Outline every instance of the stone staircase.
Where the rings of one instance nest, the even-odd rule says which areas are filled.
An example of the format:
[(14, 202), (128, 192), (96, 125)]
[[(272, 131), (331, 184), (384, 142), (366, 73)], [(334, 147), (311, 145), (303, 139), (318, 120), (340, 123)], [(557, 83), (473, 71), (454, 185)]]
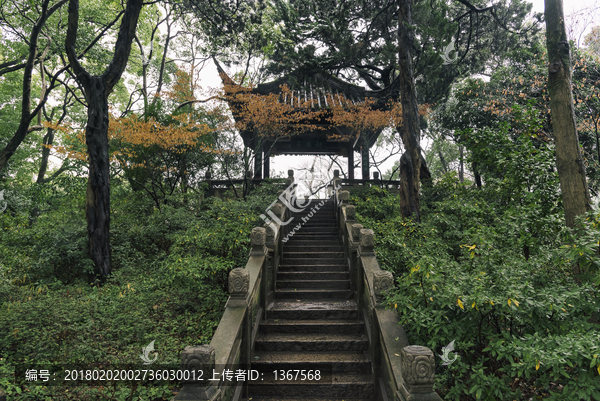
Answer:
[[(303, 224), (284, 245), (282, 262), (277, 273), (274, 301), (267, 308), (267, 320), (260, 325), (252, 358), (251, 368), (260, 372), (262, 380), (254, 382), (248, 387), (248, 399), (253, 401), (266, 400), (373, 400), (375, 395), (370, 357), (366, 354), (369, 346), (364, 321), (359, 317), (358, 310), (350, 284), (350, 277), (341, 242), (337, 233), (332, 201), (313, 201), (303, 212), (296, 214), (291, 225)], [(314, 375), (319, 370), (320, 380), (309, 380), (309, 370)], [(289, 372), (294, 378), (281, 380)], [(302, 380), (302, 370), (306, 375), (306, 380)]]

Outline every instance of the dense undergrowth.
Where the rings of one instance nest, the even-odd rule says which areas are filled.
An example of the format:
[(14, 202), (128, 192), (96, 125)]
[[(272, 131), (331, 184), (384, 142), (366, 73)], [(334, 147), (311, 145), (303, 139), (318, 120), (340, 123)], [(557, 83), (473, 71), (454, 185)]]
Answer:
[[(391, 271), (397, 281), (388, 299), (389, 307), (397, 310), (410, 343), (429, 346), (437, 356), (436, 389), (446, 400), (514, 400), (521, 399), (600, 400), (600, 326), (598, 322), (600, 305), (598, 248), (600, 236), (600, 214), (596, 211), (583, 218), (584, 229), (576, 233), (564, 227), (564, 217), (558, 208), (548, 208), (541, 202), (514, 202), (515, 196), (503, 200), (497, 185), (491, 184), (480, 190), (464, 188), (451, 173), (433, 186), (424, 188), (421, 224), (402, 218), (397, 196), (375, 188), (351, 197), (351, 204), (357, 205), (357, 218), (362, 225), (375, 231), (377, 258), (382, 268)], [(450, 365), (442, 366), (441, 349), (453, 341), (455, 351), (449, 354)]]
[(90, 284), (91, 264), (86, 255), (87, 237), (83, 198), (85, 181), (71, 184), (71, 192), (54, 193), (48, 203), (51, 208), (33, 219), (30, 213), (0, 213), (0, 387), (4, 388), (10, 400), (128, 400), (135, 399), (152, 400), (171, 399), (173, 385), (136, 386), (130, 385), (47, 387), (33, 385), (14, 375), (15, 368), (24, 363), (84, 366), (100, 362), (105, 369), (132, 364), (141, 366), (140, 351), (153, 340), (158, 359), (153, 366), (178, 366), (180, 353), (185, 346), (209, 343), (221, 317), (227, 296), (227, 276), (232, 268), (246, 266), (251, 228), (262, 224), (258, 216), (276, 195), (276, 187), (267, 185), (257, 189), (244, 201), (209, 198), (201, 200), (195, 195), (181, 195), (169, 199), (159, 210), (141, 193), (113, 186), (111, 219), (113, 274), (104, 284)]

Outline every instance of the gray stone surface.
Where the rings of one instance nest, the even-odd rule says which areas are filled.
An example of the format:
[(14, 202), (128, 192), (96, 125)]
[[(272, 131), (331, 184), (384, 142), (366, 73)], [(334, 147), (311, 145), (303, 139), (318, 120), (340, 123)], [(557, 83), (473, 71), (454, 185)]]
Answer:
[(197, 370), (195, 371), (203, 370), (203, 376), (212, 377), (212, 372), (215, 367), (215, 351), (213, 347), (209, 345), (201, 345), (199, 346), (186, 346), (181, 355), (181, 366), (182, 370)]
[(339, 199), (345, 204), (347, 204), (348, 203), (350, 194), (349, 191), (339, 191), (338, 194)]
[(411, 345), (403, 348), (401, 352), (402, 368), (402, 373), (406, 390), (410, 393), (429, 393), (433, 392), (433, 385), (435, 381), (435, 359), (433, 353), (429, 348), (417, 345)]
[(393, 288), (394, 283), (394, 279), (392, 273), (388, 271), (384, 271), (380, 270), (375, 272), (373, 276), (373, 283), (374, 293), (376, 297), (377, 302), (381, 302), (386, 292)]
[(356, 210), (354, 205), (347, 205), (345, 209), (346, 209), (346, 218), (349, 220), (355, 220), (355, 212)]
[(372, 251), (375, 244), (375, 234), (372, 229), (367, 228), (363, 228), (360, 230), (359, 243), (360, 246), (363, 251)]
[(247, 295), (249, 288), (250, 276), (248, 270), (241, 268), (235, 268), (230, 272), (228, 282), (228, 287), (230, 295)]
[(352, 227), (352, 233), (353, 241), (358, 242), (360, 237), (360, 231), (364, 228), (363, 225), (359, 224), (353, 224)]

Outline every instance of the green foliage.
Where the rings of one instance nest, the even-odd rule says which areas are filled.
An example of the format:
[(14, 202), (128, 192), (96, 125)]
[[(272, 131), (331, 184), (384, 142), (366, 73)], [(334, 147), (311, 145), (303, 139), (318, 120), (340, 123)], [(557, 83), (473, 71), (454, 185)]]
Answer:
[[(382, 193), (378, 188), (351, 198), (351, 203), (357, 205), (357, 221), (375, 231), (377, 257), (381, 267), (394, 273), (397, 282), (388, 299), (389, 307), (396, 308), (411, 343), (428, 346), (437, 354), (442, 354), (441, 348), (454, 340), (457, 360), (449, 366), (439, 366), (436, 372), (437, 389), (445, 400), (513, 400), (539, 397), (553, 399), (600, 399), (600, 336), (597, 322), (600, 305), (600, 293), (593, 281), (600, 279), (600, 259), (598, 255), (600, 232), (600, 214), (589, 214), (584, 232), (575, 233), (564, 227), (561, 215), (550, 214), (541, 202), (519, 202), (530, 196), (520, 180), (499, 180), (483, 190), (467, 189), (451, 174), (424, 192), (421, 224), (400, 217), (397, 196)], [(580, 284), (573, 276), (573, 266), (576, 262), (588, 273)], [(495, 194), (515, 190), (512, 200), (497, 201)]]
[(166, 400), (172, 396), (172, 386), (161, 384), (146, 387), (123, 383), (107, 386), (42, 387), (33, 385), (13, 376), (16, 366), (27, 361), (38, 364), (87, 365), (100, 361), (105, 367), (139, 363), (140, 349), (154, 340), (160, 364), (178, 366), (180, 352), (185, 346), (209, 343), (220, 320), (227, 297), (226, 280), (231, 269), (245, 266), (248, 256), (250, 230), (263, 223), (258, 217), (276, 196), (277, 186), (265, 184), (249, 195), (246, 201), (222, 200), (215, 198), (202, 199), (186, 194), (170, 197), (159, 211), (144, 194), (134, 192), (123, 182), (115, 180), (112, 190), (112, 245), (113, 275), (102, 285), (89, 285), (86, 273), (88, 268), (86, 223), (84, 218), (83, 197), (85, 186), (80, 182), (60, 182), (62, 187), (70, 190), (52, 196), (42, 191), (44, 203), (56, 206), (32, 219), (29, 208), (18, 213), (0, 213), (0, 321), (7, 323), (0, 326), (0, 387), (4, 388), (11, 400), (73, 399)]
[(355, 195), (350, 202), (357, 206), (357, 221), (375, 231), (377, 256), (381, 267), (392, 272), (398, 280), (388, 299), (389, 306), (397, 309), (411, 344), (426, 345), (436, 352), (454, 340), (458, 360), (447, 367), (441, 366), (437, 369), (438, 390), (446, 400), (508, 400), (537, 398), (600, 400), (600, 333), (598, 323), (600, 304), (600, 241), (600, 213), (592, 212), (584, 216), (576, 231), (565, 228), (561, 211), (558, 180), (555, 172), (553, 147), (542, 135), (542, 122), (534, 102), (530, 101), (525, 107), (514, 104), (509, 120), (496, 122), (492, 127), (465, 128), (457, 133), (458, 140), (470, 151), (466, 162), (476, 163), (485, 181), (482, 189), (468, 188), (459, 182), (455, 172), (444, 175), (431, 186), (423, 186), (421, 224), (401, 217), (398, 198), (377, 189)]

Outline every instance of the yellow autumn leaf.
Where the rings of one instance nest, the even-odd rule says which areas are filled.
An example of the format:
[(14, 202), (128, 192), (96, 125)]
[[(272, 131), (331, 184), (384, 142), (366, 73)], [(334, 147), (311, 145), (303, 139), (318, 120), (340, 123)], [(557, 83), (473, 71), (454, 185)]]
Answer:
[(491, 305), (494, 306), (494, 302), (492, 301), (490, 301)]
[(457, 301), (458, 306), (462, 309), (464, 310), (464, 307), (462, 301), (461, 302), (460, 298), (458, 298)]
[(394, 307), (396, 310), (397, 306), (397, 303), (395, 303)]
[(508, 305), (512, 304), (511, 303), (511, 299), (509, 297), (508, 301)]
[(538, 361), (537, 360), (536, 367), (536, 372), (538, 370), (540, 366), (540, 362)]
[(474, 302), (473, 301), (472, 308), (475, 308), (476, 303)]
[(519, 306), (519, 302), (515, 300), (513, 300), (514, 304), (518, 307)]

